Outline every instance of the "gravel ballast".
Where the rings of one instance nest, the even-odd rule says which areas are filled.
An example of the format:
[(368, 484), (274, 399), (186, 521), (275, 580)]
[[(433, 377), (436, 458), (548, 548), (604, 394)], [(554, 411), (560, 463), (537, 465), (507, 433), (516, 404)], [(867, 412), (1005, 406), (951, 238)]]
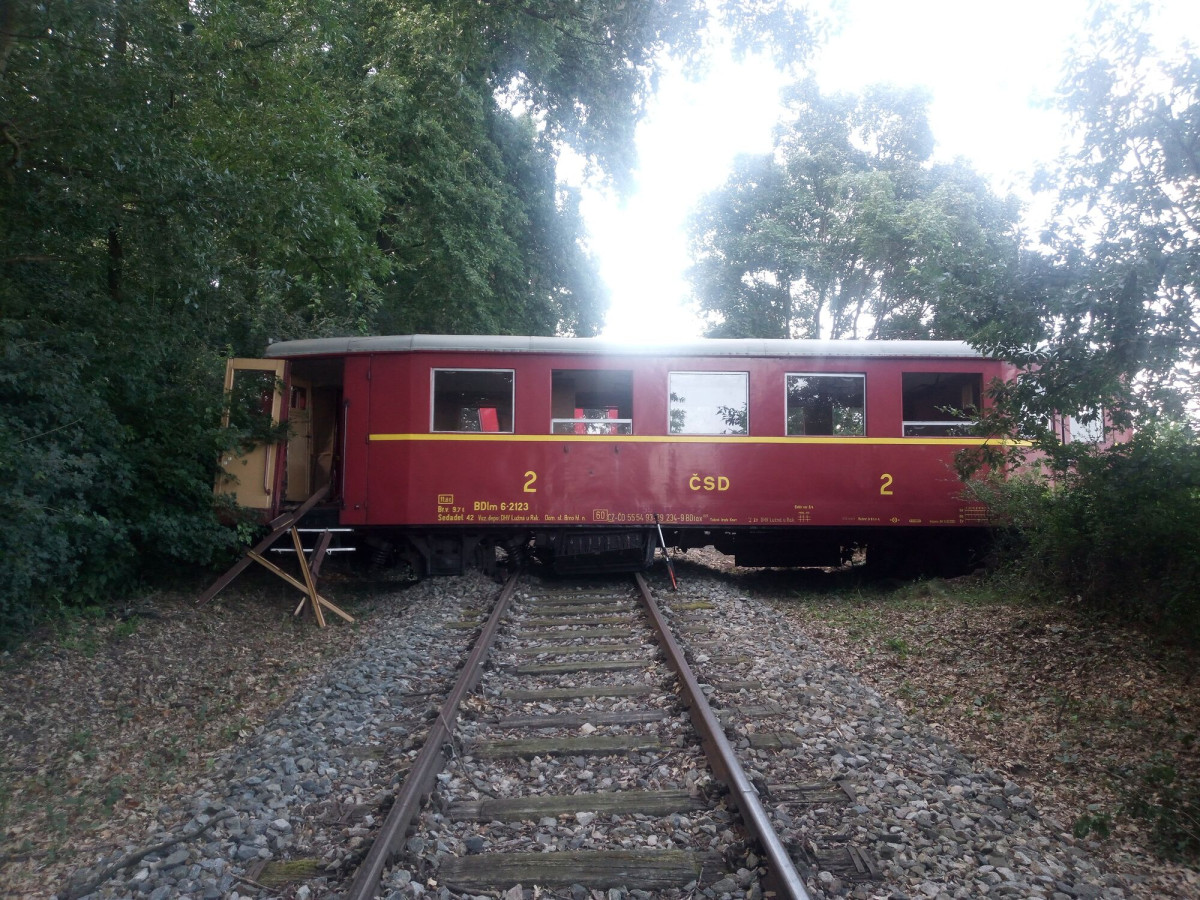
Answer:
[[(761, 784), (831, 782), (847, 787), (847, 803), (812, 807), (765, 801), (786, 845), (818, 848), (849, 844), (864, 848), (879, 861), (884, 877), (881, 884), (846, 884), (832, 872), (816, 870), (817, 890), (860, 898), (908, 896), (945, 900), (974, 897), (1125, 898), (1128, 886), (1118, 877), (1105, 874), (1056, 821), (1041, 816), (1027, 790), (987, 769), (976, 769), (962, 754), (862, 683), (791, 627), (774, 609), (721, 583), (687, 584), (679, 594), (661, 593), (668, 609), (690, 601), (709, 601), (714, 609), (674, 616), (683, 633), (699, 624), (704, 646), (718, 651), (692, 648), (694, 667), (702, 681), (762, 683), (764, 690), (712, 688), (711, 702), (736, 714), (739, 708), (773, 703), (782, 710), (775, 717), (737, 722), (731, 736), (752, 779)], [(750, 738), (758, 730), (786, 731), (800, 738), (798, 747), (776, 750), (754, 750)]]
[[(1060, 822), (1041, 812), (1029, 788), (965, 757), (932, 728), (907, 716), (896, 704), (866, 686), (769, 604), (743, 595), (728, 579), (691, 570), (677, 594), (667, 590), (659, 572), (651, 579), (657, 595), (677, 626), (712, 703), (728, 715), (727, 730), (786, 843), (797, 857), (814, 897), (894, 898), (1043, 897), (1059, 900), (1162, 896), (1147, 891), (1136, 878), (1106, 871), (1103, 861)], [(405, 592), (405, 612), (378, 614), (354, 649), (299, 686), (293, 697), (242, 741), (212, 758), (192, 782), (192, 790), (161, 806), (142, 834), (126, 835), (121, 844), (74, 861), (76, 888), (128, 853), (171, 835), (206, 828), (199, 836), (152, 854), (108, 879), (88, 896), (111, 898), (323, 897), (343, 887), (342, 876), (352, 870), (385, 811), (405, 756), (412, 757), (472, 638), (472, 631), (443, 627), (491, 601), (498, 586), (479, 576), (429, 580)], [(442, 826), (442, 838), (413, 837), (415, 860), (475, 852), (488, 843), (531, 837), (549, 849), (585, 845), (592, 834), (616, 832), (637, 845), (668, 845), (673, 834), (646, 823), (596, 823), (574, 819), (455, 831)], [(521, 794), (523, 779), (610, 778), (615, 786), (635, 785), (626, 771), (597, 769), (569, 759), (535, 764), (452, 762), (442, 782), (457, 796), (508, 778), (505, 791)], [(314, 859), (321, 868), (300, 881), (264, 890), (252, 878), (262, 860)], [(427, 866), (395, 869), (388, 887), (393, 897), (454, 896), (427, 874)], [(859, 848), (878, 864), (877, 876), (858, 878), (821, 865), (829, 849)], [(838, 784), (844, 799), (798, 804), (771, 785)], [(676, 761), (677, 769), (641, 769), (643, 782), (684, 787), (699, 777), (690, 759)], [(758, 888), (737, 878), (697, 890), (695, 896), (743, 898)], [(756, 749), (755, 735), (782, 732), (796, 736), (796, 744), (780, 749)], [(742, 716), (739, 710), (769, 706), (772, 715)], [(67, 885), (47, 883), (43, 897)], [(422, 817), (438, 825), (439, 810)]]

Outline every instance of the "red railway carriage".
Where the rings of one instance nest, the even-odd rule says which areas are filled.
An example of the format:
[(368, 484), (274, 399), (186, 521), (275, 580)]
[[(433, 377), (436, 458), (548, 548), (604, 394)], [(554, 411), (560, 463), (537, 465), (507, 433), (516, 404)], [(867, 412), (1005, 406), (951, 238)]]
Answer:
[(1012, 368), (959, 342), (715, 340), (652, 346), (624, 345), (593, 338), (417, 336), (293, 340), (269, 346), (266, 360), (233, 362), (233, 368), (278, 376), (287, 392), (277, 415), (290, 421), (289, 442), (268, 449), (264, 461), (242, 460), (226, 468), (239, 473), (238, 502), (273, 512), (329, 485), (328, 507), (340, 522), (398, 550), (425, 573), (456, 573), (476, 559), (493, 559), (495, 546), (540, 555), (562, 571), (635, 568), (648, 564), (661, 531), (674, 547), (714, 545), (746, 565), (837, 565), (859, 548), (877, 561), (917, 549), (928, 558), (960, 559), (986, 530), (985, 509), (964, 498), (952, 464), (957, 450), (982, 442), (970, 434), (970, 419), (986, 402), (987, 383), (1012, 376)]

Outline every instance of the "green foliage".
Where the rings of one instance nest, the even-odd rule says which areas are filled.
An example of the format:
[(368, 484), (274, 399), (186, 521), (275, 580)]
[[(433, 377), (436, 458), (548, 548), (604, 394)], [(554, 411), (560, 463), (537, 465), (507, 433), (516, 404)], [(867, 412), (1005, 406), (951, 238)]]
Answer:
[(113, 630), (113, 636), (119, 639), (133, 636), (139, 629), (141, 622), (140, 618), (135, 615), (118, 623)]
[(1151, 823), (1151, 839), (1157, 851), (1165, 858), (1192, 864), (1200, 859), (1200, 785), (1180, 777), (1173, 756), (1168, 753), (1157, 753), (1149, 762), (1121, 774), (1122, 784), (1123, 807), (1130, 815)]
[(1071, 597), (1079, 597), (1091, 605), (1115, 611), (1131, 619), (1153, 623), (1181, 638), (1200, 641), (1200, 444), (1189, 428), (1165, 426), (1140, 432), (1128, 443), (1103, 452), (1078, 454), (1073, 467), (1052, 480), (1026, 475), (1009, 479), (973, 482), (971, 489), (989, 505), (996, 520), (1012, 526), (1001, 551), (1044, 590)]
[[(1029, 440), (1053, 481), (1021, 477), (1002, 483), (975, 482), (972, 489), (986, 495), (998, 519), (1012, 524), (1007, 555), (1033, 585), (1156, 624), (1179, 639), (1200, 640), (1200, 453), (1195, 432), (1200, 370), (1200, 239), (1200, 158), (1194, 138), (1200, 128), (1200, 65), (1194, 52), (1182, 46), (1172, 56), (1153, 47), (1146, 33), (1145, 9), (1097, 2), (1083, 42), (1072, 50), (1059, 100), (1075, 131), (1056, 171), (1042, 175), (1043, 187), (1059, 192), (1055, 221), (1040, 238), (1044, 251), (1024, 253), (1009, 291), (979, 309), (989, 324), (973, 337), (980, 348), (1015, 362), (1022, 370), (1015, 381), (991, 386), (994, 403), (980, 429), (990, 435), (1018, 435)], [(1105, 451), (1062, 440), (1061, 423), (1066, 416), (1103, 424), (1108, 438), (1131, 426), (1138, 431), (1131, 442)], [(959, 461), (964, 474), (999, 465), (1019, 466), (1028, 448), (996, 445)]]
[(963, 164), (931, 164), (933, 142), (926, 115), (927, 98), (919, 92), (874, 86), (861, 95), (822, 96), (810, 81), (791, 89), (789, 120), (779, 129), (773, 153), (740, 159), (730, 180), (707, 198), (692, 221), (693, 285), (713, 337), (968, 338), (982, 327), (981, 309), (1007, 288), (1019, 255), (1015, 201), (995, 198), (982, 179)]
[(116, 775), (107, 781), (104, 787), (103, 796), (101, 800), (101, 806), (105, 814), (111, 816), (118, 802), (124, 798), (127, 786), (131, 780), (129, 775)]
[(1030, 257), (1018, 289), (991, 309), (991, 327), (980, 336), (980, 345), (1025, 367), (1021, 380), (1009, 388), (1005, 400), (1021, 428), (1048, 449), (1052, 441), (1052, 414), (1103, 409), (1118, 426), (1194, 416), (1200, 393), (1200, 324), (1200, 151), (1195, 140), (1200, 128), (1200, 58), (1186, 45), (1168, 53), (1154, 47), (1147, 36), (1145, 7), (1095, 2), (1085, 39), (1071, 53), (1058, 101), (1074, 130), (1057, 170), (1041, 175), (1041, 188), (1057, 191), (1058, 206), (1054, 222), (1040, 238), (1046, 253)]
[(0, 442), (0, 644), (62, 607), (105, 602), (141, 577), (222, 558), (242, 538), (218, 527), (211, 490), (217, 456), (232, 443), (268, 438), (260, 422), (219, 434), (221, 368), (228, 355), (258, 356), (270, 339), (378, 332), (595, 333), (607, 302), (583, 239), (578, 195), (555, 183), (558, 150), (568, 143), (619, 186), (629, 183), (634, 130), (668, 50), (696, 64), (703, 54), (702, 26), (714, 16), (732, 27), (742, 49), (770, 47), (792, 62), (807, 52), (813, 33), (805, 13), (784, 4), (707, 3), (702, 0), (584, 0), (568, 3), (354, 0), (265, 0), (253, 3), (76, 0), (0, 4)]
[(1110, 835), (1112, 827), (1112, 819), (1108, 814), (1101, 812), (1095, 812), (1082, 815), (1076, 819), (1072, 830), (1075, 837), (1081, 839), (1093, 834), (1100, 839), (1105, 839)]

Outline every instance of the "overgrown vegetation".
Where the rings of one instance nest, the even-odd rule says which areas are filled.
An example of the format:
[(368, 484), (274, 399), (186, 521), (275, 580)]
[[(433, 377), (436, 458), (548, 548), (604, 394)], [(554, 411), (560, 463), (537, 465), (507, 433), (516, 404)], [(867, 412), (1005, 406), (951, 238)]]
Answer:
[[(1011, 522), (1019, 535), (1009, 558), (1033, 584), (1156, 625), (1174, 638), (1200, 640), (1200, 447), (1196, 430), (1200, 408), (1200, 232), (1200, 58), (1187, 45), (1166, 53), (1149, 39), (1144, 8), (1124, 16), (1112, 4), (1096, 3), (1088, 36), (1071, 54), (1059, 101), (1075, 132), (1057, 170), (1043, 176), (1044, 187), (1056, 189), (1059, 204), (1054, 226), (1041, 236), (1047, 251), (1030, 258), (1014, 295), (996, 299), (988, 327), (974, 338), (979, 345), (1022, 366), (1020, 377), (997, 391), (996, 432), (1031, 439), (1053, 479), (1043, 482), (1020, 479), (992, 493), (1000, 519)], [(1062, 422), (1069, 416), (1101, 429), (1118, 443), (1106, 450), (1063, 436)], [(1133, 428), (1133, 441), (1120, 443), (1127, 428)]]
[[(1079, 42), (1068, 51), (1058, 101), (1073, 131), (1057, 167), (1036, 180), (1056, 204), (1055, 217), (1035, 241), (1021, 231), (1015, 202), (997, 196), (964, 163), (936, 164), (923, 96), (879, 86), (854, 95), (822, 96), (809, 81), (796, 84), (789, 94), (791, 114), (778, 128), (773, 153), (741, 160), (726, 184), (705, 198), (693, 223), (694, 280), (698, 305), (713, 335), (757, 337), (851, 337), (958, 338), (1017, 365), (1017, 377), (995, 386), (983, 433), (1021, 443), (994, 442), (994, 454), (971, 458), (963, 472), (977, 472), (984, 462), (1021, 471), (1029, 445), (1050, 479), (1024, 479), (977, 490), (1016, 537), (1006, 549), (1025, 583), (1084, 600), (1135, 619), (1155, 621), (1172, 634), (1200, 638), (1200, 419), (1200, 58), (1190, 47), (1155, 47), (1145, 5), (1094, 2)], [(1102, 430), (1117, 445), (1104, 451), (1078, 439), (1084, 426)]]
[(1135, 621), (1150, 623), (1177, 640), (1200, 642), (1200, 447), (1187, 427), (1165, 425), (1140, 431), (1129, 442), (1102, 453), (1083, 453), (1053, 478), (1030, 474), (972, 484), (972, 491), (988, 503), (999, 522), (1005, 525), (999, 546), (1008, 575), (1046, 596), (1071, 597)]
[(568, 144), (586, 158), (594, 175), (625, 187), (632, 171), (632, 136), (667, 50), (698, 62), (705, 23), (721, 20), (743, 48), (770, 47), (786, 61), (802, 59), (814, 39), (805, 11), (693, 0), (588, 0), (567, 4), (476, 3), (471, 0), (331, 0), (234, 3), (102, 0), (39, 3), (0, 1), (0, 497), (0, 646), (56, 610), (105, 601), (158, 570), (211, 563), (237, 540), (217, 524), (210, 487), (224, 437), (218, 434), (222, 362), (230, 355), (258, 356), (270, 339), (387, 332), (593, 334), (602, 321), (606, 298), (585, 245), (577, 192), (555, 181), (558, 153)]
[(1168, 859), (1193, 863), (1200, 860), (1200, 780), (1179, 771), (1174, 754), (1159, 751), (1147, 763), (1115, 773), (1124, 785), (1122, 807), (1131, 815), (1149, 824), (1152, 844), (1158, 853)]

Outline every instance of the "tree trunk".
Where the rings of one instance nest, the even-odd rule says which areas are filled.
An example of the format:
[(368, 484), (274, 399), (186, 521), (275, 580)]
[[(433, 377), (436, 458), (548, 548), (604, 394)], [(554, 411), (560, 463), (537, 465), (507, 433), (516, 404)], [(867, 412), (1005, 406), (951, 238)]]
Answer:
[(0, 0), (0, 77), (5, 74), (8, 57), (15, 43), (16, 33), (16, 6), (17, 0)]
[(117, 302), (121, 301), (121, 272), (123, 261), (123, 248), (120, 240), (118, 228), (114, 225), (108, 230), (108, 287), (110, 299)]
[(128, 23), (120, 0), (114, 4), (113, 37), (113, 49), (116, 56), (122, 57), (127, 53), (128, 39)]
[(791, 283), (785, 273), (777, 272), (776, 277), (779, 286), (780, 296), (780, 337), (786, 339), (791, 338), (792, 313)]
[(811, 335), (813, 339), (821, 339), (820, 319), (822, 310), (824, 308), (828, 286), (824, 283), (816, 293), (816, 298), (815, 307), (812, 314), (812, 328)]

